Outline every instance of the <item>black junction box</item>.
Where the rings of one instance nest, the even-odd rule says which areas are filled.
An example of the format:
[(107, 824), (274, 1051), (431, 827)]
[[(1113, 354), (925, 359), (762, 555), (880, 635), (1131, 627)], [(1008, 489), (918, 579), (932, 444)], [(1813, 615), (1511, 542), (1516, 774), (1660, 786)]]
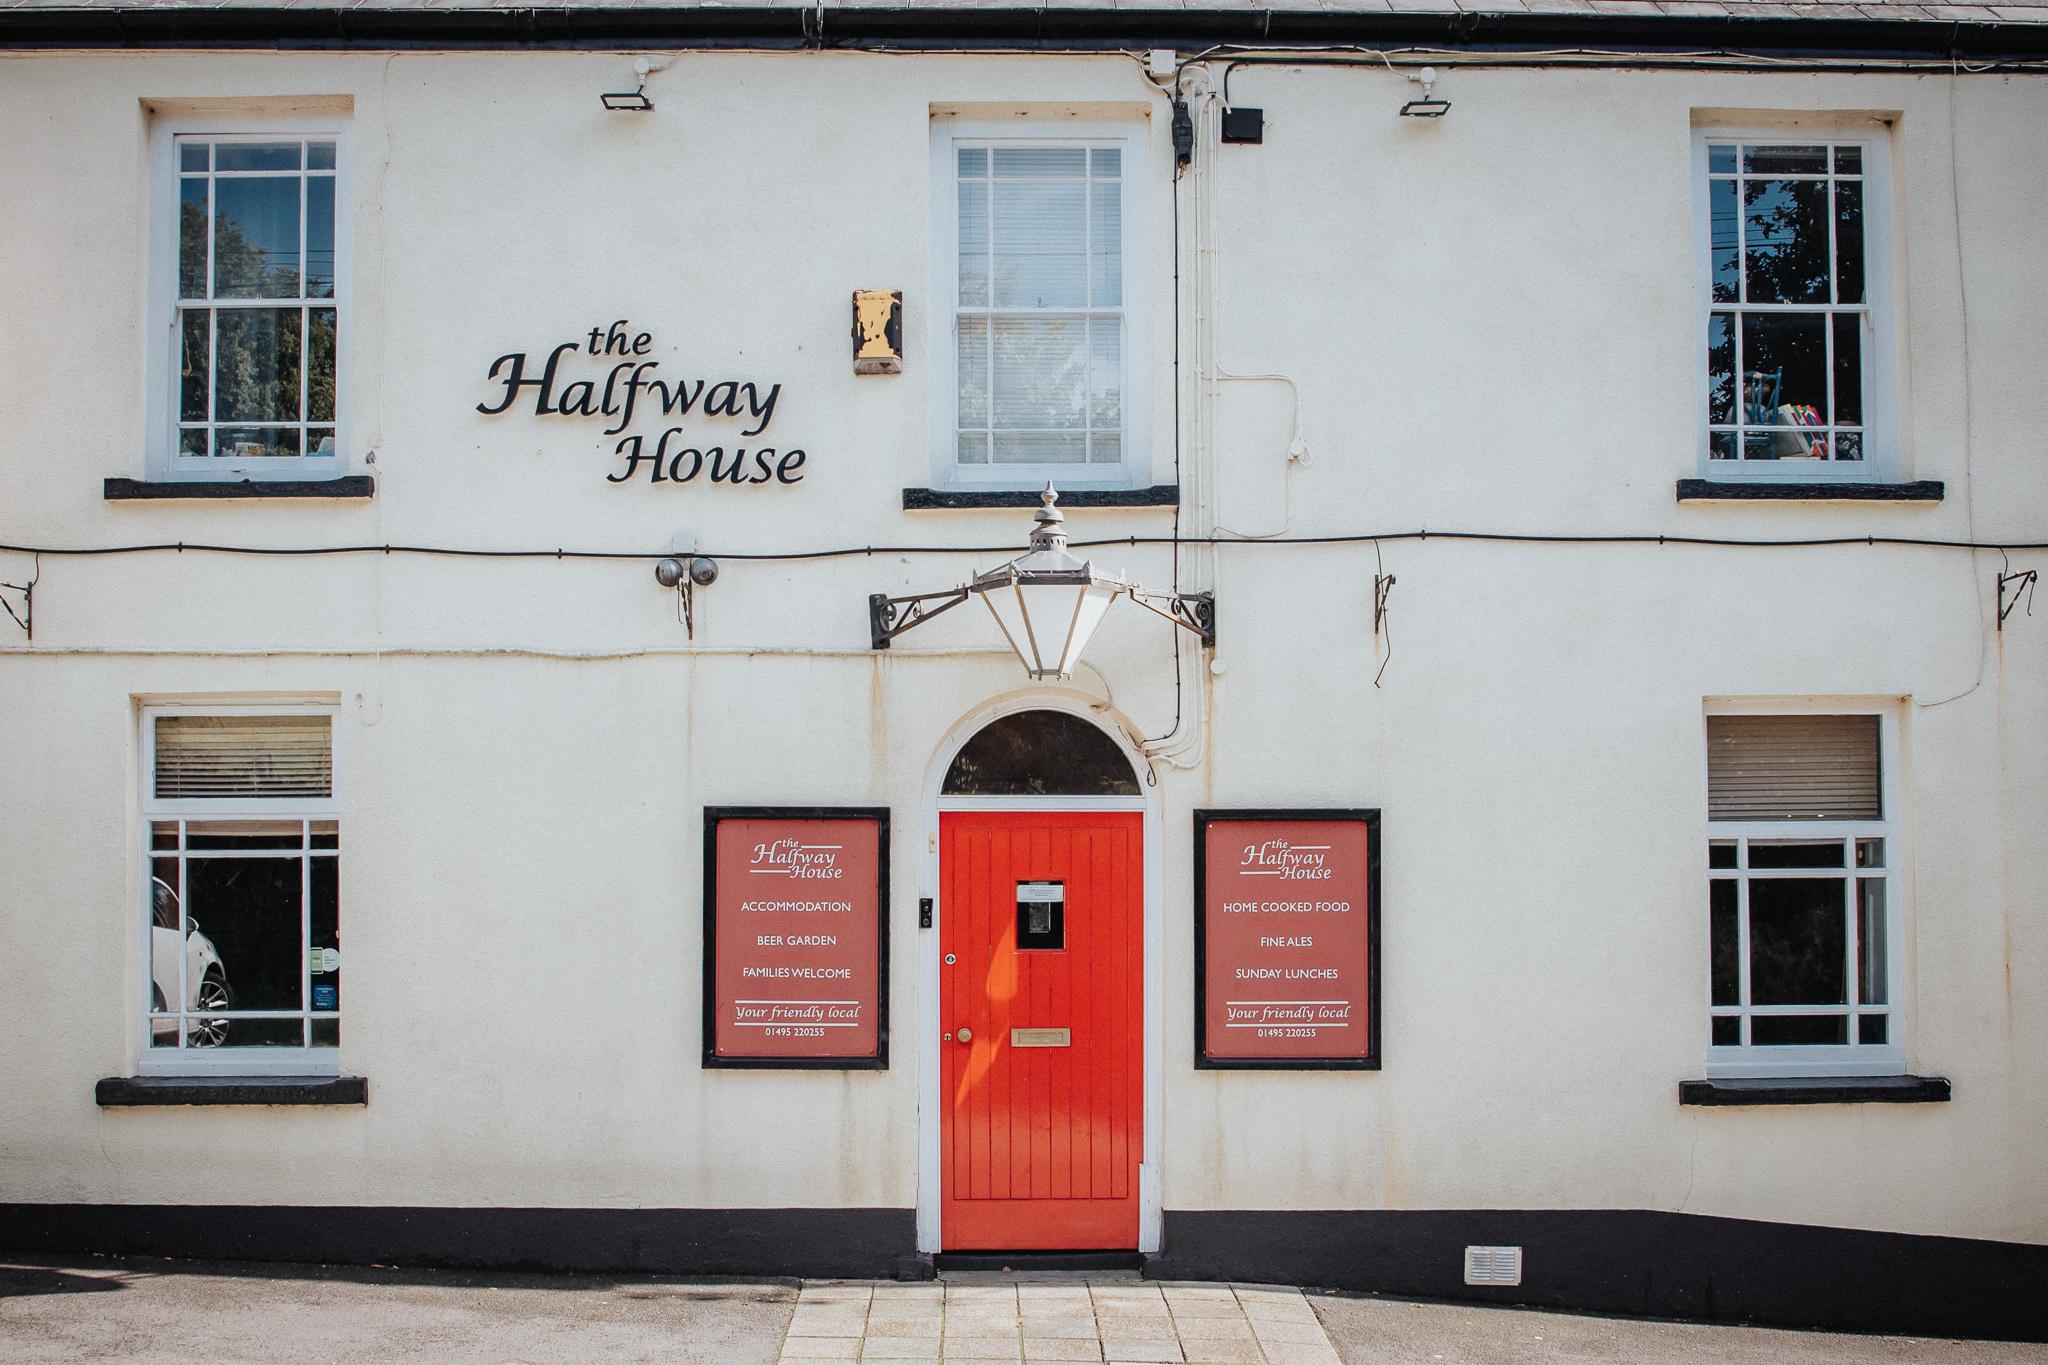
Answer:
[(1221, 140), (1225, 143), (1263, 143), (1263, 110), (1259, 108), (1225, 108), (1222, 121)]

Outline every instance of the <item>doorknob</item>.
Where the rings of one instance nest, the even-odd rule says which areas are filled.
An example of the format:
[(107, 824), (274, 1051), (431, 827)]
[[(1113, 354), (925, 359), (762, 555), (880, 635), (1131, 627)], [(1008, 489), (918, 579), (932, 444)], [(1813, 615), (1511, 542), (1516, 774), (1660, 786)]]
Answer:
[(973, 1035), (971, 1029), (966, 1027), (962, 1027), (957, 1032), (958, 1040), (963, 1043), (967, 1043), (971, 1042)]

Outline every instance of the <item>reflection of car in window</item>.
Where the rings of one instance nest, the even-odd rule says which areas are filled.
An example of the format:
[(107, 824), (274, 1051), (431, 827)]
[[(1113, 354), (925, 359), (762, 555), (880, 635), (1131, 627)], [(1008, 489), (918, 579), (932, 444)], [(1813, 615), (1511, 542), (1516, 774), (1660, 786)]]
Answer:
[[(180, 991), (179, 906), (178, 896), (161, 877), (152, 877), (151, 973), (152, 977), (152, 1040), (176, 1036), (177, 1020), (157, 1016), (171, 1008), (167, 1002)], [(234, 998), (214, 943), (201, 932), (198, 924), (188, 918), (185, 923), (184, 947), (185, 995), (181, 1008), (188, 1011), (231, 1010)], [(193, 1047), (220, 1046), (226, 1039), (230, 1021), (223, 1018), (195, 1018), (187, 1023), (186, 1044)]]

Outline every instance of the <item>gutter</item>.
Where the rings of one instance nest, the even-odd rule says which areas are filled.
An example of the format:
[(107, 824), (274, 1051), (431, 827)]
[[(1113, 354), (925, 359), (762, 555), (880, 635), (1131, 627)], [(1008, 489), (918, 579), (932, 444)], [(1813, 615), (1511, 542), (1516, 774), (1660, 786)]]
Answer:
[(1164, 48), (1193, 52), (1221, 45), (1253, 51), (1350, 46), (1378, 49), (1423, 48), (1511, 57), (1570, 49), (1630, 66), (1684, 63), (1705, 53), (1814, 62), (2034, 62), (2048, 59), (2048, 23), (1586, 13), (1378, 12), (1138, 9), (1099, 7), (727, 7), (373, 8), (154, 5), (145, 7), (0, 8), (0, 50), (458, 51), (463, 50), (842, 50), (1104, 52)]

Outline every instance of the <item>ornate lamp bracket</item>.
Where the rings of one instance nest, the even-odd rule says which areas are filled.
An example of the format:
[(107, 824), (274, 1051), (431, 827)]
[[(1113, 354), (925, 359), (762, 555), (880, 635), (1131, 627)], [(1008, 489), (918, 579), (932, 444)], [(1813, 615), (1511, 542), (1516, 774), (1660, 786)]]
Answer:
[(1150, 592), (1133, 587), (1128, 594), (1134, 602), (1199, 636), (1204, 647), (1213, 648), (1216, 643), (1213, 592), (1183, 593)]
[(869, 600), (871, 649), (888, 650), (893, 639), (967, 600), (969, 594), (965, 586), (944, 591), (891, 598), (885, 594), (871, 594)]

